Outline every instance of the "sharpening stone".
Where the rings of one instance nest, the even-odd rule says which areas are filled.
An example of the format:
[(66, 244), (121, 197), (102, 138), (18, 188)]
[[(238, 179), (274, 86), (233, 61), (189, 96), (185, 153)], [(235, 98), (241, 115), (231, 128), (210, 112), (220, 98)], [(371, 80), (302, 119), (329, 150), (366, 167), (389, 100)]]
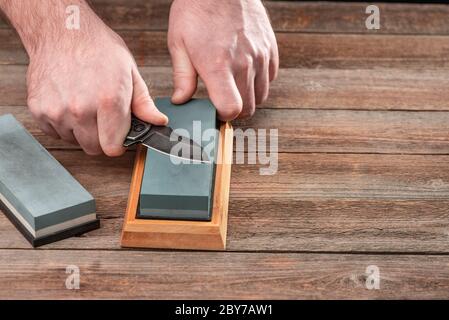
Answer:
[[(189, 133), (188, 137), (201, 145), (210, 156), (211, 163), (186, 163), (176, 164), (171, 161), (170, 156), (148, 148), (140, 194), (139, 209), (136, 218), (192, 220), (211, 220), (213, 192), (215, 171), (215, 158), (218, 147), (218, 136), (216, 114), (216, 109), (208, 99), (194, 99), (183, 105), (172, 105), (169, 98), (162, 98), (155, 101), (158, 109), (169, 117), (170, 121), (169, 126), (175, 130), (180, 128)], [(197, 130), (200, 134), (193, 134), (194, 120), (197, 127), (201, 126), (201, 131)], [(207, 134), (201, 137), (207, 129), (214, 134)]]
[(96, 206), (93, 198), (59, 163), (44, 147), (40, 145), (12, 115), (5, 115), (0, 117), (0, 207), (33, 246), (38, 246), (90, 231), (99, 227), (99, 222), (96, 217)]

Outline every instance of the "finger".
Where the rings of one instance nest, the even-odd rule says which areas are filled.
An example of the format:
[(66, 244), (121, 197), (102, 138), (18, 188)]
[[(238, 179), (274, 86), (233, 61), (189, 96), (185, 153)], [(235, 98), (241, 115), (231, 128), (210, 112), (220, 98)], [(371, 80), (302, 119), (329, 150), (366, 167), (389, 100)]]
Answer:
[[(110, 103), (104, 103), (98, 108), (96, 122), (99, 144), (106, 155), (110, 157), (117, 157), (122, 155), (126, 150), (123, 146), (126, 136), (129, 131), (131, 123), (131, 115), (130, 108), (131, 100), (121, 99), (110, 100)], [(90, 131), (93, 136), (94, 129), (93, 124)]]
[(52, 125), (46, 122), (40, 121), (39, 120), (38, 124), (41, 130), (46, 134), (56, 139), (61, 139), (61, 138)]
[(175, 104), (181, 104), (186, 102), (191, 99), (195, 92), (197, 88), (197, 73), (190, 60), (189, 56), (184, 47), (176, 47), (172, 46), (170, 49), (173, 67), (173, 72), (174, 92), (172, 96), (172, 102)]
[(251, 69), (246, 72), (241, 70), (236, 76), (236, 83), (243, 101), (243, 106), (242, 111), (237, 118), (246, 118), (250, 117), (254, 114), (255, 110), (255, 89), (254, 85), (255, 81), (255, 77), (254, 73)]
[(229, 70), (219, 71), (211, 72), (202, 76), (210, 98), (217, 110), (218, 118), (223, 121), (229, 121), (234, 119), (242, 112), (242, 99), (230, 69)]
[(269, 91), (269, 64), (267, 61), (266, 63), (262, 63), (256, 75), (255, 80), (254, 86), (255, 88), (255, 99), (256, 105), (258, 105), (264, 102), (265, 102), (268, 97)]
[(279, 67), (279, 53), (277, 43), (275, 39), (274, 42), (272, 50), (269, 66), (269, 80), (270, 82), (276, 79), (278, 75)]
[(43, 117), (42, 115), (43, 120), (55, 130), (60, 138), (65, 141), (74, 144), (78, 144), (73, 134), (72, 127), (68, 118), (65, 114), (62, 108), (46, 108)]
[(132, 104), (131, 108), (135, 116), (142, 120), (155, 125), (165, 125), (169, 122), (167, 116), (160, 112), (155, 105), (149, 93), (148, 88), (145, 82), (136, 68), (132, 70), (133, 82), (133, 91)]
[(59, 126), (60, 127), (53, 126), (53, 127), (62, 140), (72, 144), (77, 144), (77, 141), (73, 133), (72, 129), (67, 128), (69, 127)]
[(56, 139), (61, 139), (61, 138), (54, 128), (49, 122), (43, 111), (42, 104), (43, 106), (42, 100), (33, 98), (33, 94), (29, 92), (27, 103), (30, 111), (33, 118), (36, 122), (41, 130), (46, 134)]
[(96, 118), (95, 120), (89, 121), (89, 125), (82, 127), (78, 127), (74, 129), (74, 135), (79, 144), (85, 153), (92, 156), (99, 155), (103, 153), (100, 145), (98, 129), (96, 122)]

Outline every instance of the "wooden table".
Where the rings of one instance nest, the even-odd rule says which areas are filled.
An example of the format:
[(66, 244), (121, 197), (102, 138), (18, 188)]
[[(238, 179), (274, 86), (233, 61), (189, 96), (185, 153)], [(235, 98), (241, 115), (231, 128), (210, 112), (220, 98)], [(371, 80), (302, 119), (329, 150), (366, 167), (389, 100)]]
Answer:
[[(282, 67), (278, 80), (272, 85), (271, 96), (251, 120), (235, 122), (237, 128), (274, 128), (279, 130), (279, 173), (271, 176), (259, 176), (260, 165), (233, 165), (227, 252), (203, 252), (120, 249), (119, 241), (135, 153), (131, 150), (119, 159), (87, 156), (78, 148), (45, 136), (39, 131), (26, 107), (25, 73), (28, 59), (15, 32), (0, 22), (0, 114), (13, 113), (34, 135), (96, 198), (102, 226), (99, 230), (34, 250), (4, 216), (0, 215), (0, 298), (7, 298), (409, 298), (449, 298), (449, 6), (440, 5), (381, 4), (381, 30), (366, 30), (365, 4), (266, 1), (278, 37)], [(125, 39), (137, 60), (154, 96), (169, 96), (172, 88), (170, 61), (166, 45), (166, 32), (169, 0), (94, 0), (93, 4), (98, 13)], [(81, 290), (66, 290), (66, 265), (77, 265), (81, 272)], [(380, 290), (370, 290), (366, 288), (367, 266), (378, 266), (380, 273)], [(202, 85), (197, 96), (206, 96)]]

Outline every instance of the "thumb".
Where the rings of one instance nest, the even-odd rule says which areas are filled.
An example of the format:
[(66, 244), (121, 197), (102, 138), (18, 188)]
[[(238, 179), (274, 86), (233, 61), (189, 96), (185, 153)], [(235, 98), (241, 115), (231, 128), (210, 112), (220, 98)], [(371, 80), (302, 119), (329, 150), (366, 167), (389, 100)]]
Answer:
[(197, 88), (197, 74), (184, 47), (171, 47), (170, 52), (172, 60), (173, 68), (173, 72), (174, 92), (172, 96), (172, 102), (175, 104), (181, 104), (186, 102), (191, 99), (195, 92)]
[(145, 82), (136, 67), (132, 70), (133, 84), (133, 93), (131, 109), (135, 116), (142, 120), (155, 125), (166, 125), (168, 122), (168, 117), (159, 111), (155, 105), (149, 93), (148, 88)]

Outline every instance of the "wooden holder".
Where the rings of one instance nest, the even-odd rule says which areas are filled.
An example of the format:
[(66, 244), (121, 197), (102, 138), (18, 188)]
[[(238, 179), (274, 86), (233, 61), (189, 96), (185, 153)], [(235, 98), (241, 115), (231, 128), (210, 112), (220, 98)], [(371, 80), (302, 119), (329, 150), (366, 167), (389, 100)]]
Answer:
[(226, 246), (227, 222), (232, 156), (233, 150), (233, 131), (230, 123), (223, 123), (220, 127), (220, 137), (218, 145), (217, 162), (216, 167), (212, 217), (211, 221), (160, 220), (150, 219), (137, 219), (136, 217), (146, 157), (146, 148), (138, 146), (127, 207), (121, 239), (121, 247), (151, 248), (187, 249), (208, 250), (224, 250)]

